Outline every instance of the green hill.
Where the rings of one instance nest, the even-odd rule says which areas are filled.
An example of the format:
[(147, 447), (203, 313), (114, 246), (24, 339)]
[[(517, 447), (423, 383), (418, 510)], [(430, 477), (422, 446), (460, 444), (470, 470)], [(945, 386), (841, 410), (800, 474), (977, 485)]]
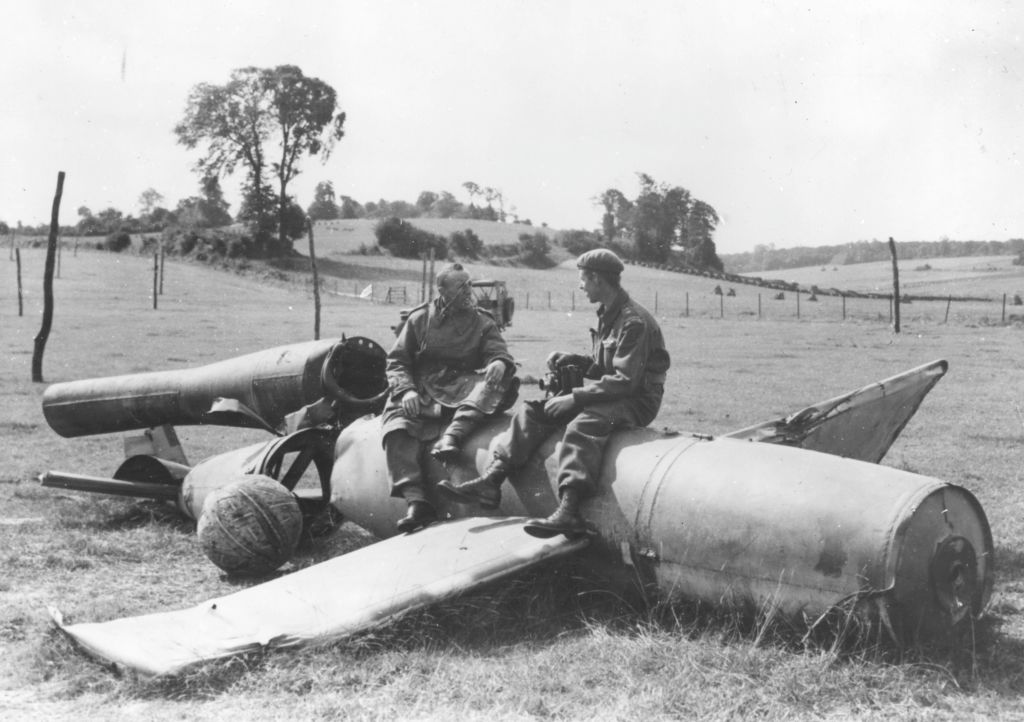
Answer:
[[(501, 223), (492, 221), (468, 219), (413, 218), (406, 221), (425, 231), (446, 237), (455, 232), (471, 230), (487, 245), (515, 244), (521, 234), (545, 233), (552, 241), (558, 231), (550, 228), (513, 223)], [(314, 225), (315, 241), (318, 253), (329, 254), (359, 253), (361, 247), (371, 247), (377, 244), (374, 230), (380, 219), (341, 219), (316, 221)], [(301, 247), (301, 241), (296, 241), (296, 249)]]

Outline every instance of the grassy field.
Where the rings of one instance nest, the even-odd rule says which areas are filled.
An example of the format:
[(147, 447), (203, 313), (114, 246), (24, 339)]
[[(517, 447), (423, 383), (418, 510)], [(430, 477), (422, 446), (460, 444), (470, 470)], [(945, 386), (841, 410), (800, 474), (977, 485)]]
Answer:
[[(454, 232), (473, 230), (485, 245), (504, 244), (515, 244), (522, 233), (534, 234), (540, 232), (553, 239), (557, 231), (541, 227), (515, 223), (496, 223), (492, 221), (465, 219), (415, 218), (408, 221), (416, 227), (447, 238)], [(318, 220), (314, 227), (315, 245), (325, 253), (356, 253), (363, 247), (371, 248), (377, 244), (374, 229), (381, 220), (377, 219)]]
[[(740, 302), (748, 286), (726, 299), (713, 295), (713, 281), (644, 268), (628, 267), (623, 284), (658, 313), (673, 359), (665, 405), (655, 425), (718, 434), (778, 416), (936, 358), (948, 359), (950, 368), (882, 463), (962, 484), (975, 492), (988, 514), (996, 542), (996, 587), (988, 617), (967, 654), (896, 656), (819, 646), (728, 616), (684, 605), (668, 610), (633, 612), (623, 600), (602, 600), (569, 562), (397, 622), (376, 633), (325, 647), (212, 664), (176, 680), (120, 678), (78, 653), (50, 624), (45, 606), (56, 605), (73, 621), (94, 621), (191, 605), (238, 588), (204, 558), (195, 542), (193, 525), (160, 504), (41, 489), (35, 477), (51, 467), (98, 476), (112, 473), (123, 454), (120, 436), (65, 440), (52, 433), (41, 416), (40, 398), (46, 385), (29, 381), (33, 339), (40, 326), (43, 250), (23, 250), (25, 312), (18, 317), (13, 262), (0, 289), (0, 427), (5, 444), (0, 469), (0, 560), (0, 713), (9, 718), (192, 719), (251, 718), (454, 719), (636, 719), (725, 718), (1020, 719), (1024, 692), (1024, 478), (1024, 324), (999, 324), (998, 306), (984, 318), (952, 315), (948, 323), (904, 315), (904, 333), (893, 335), (878, 310), (843, 320), (831, 309), (771, 314), (718, 314), (720, 301)], [(152, 259), (65, 250), (56, 290), (56, 312), (43, 366), (46, 382), (192, 366), (313, 336), (312, 293), (283, 273), (244, 276), (168, 261), (159, 309), (152, 309)], [(517, 299), (517, 317), (506, 335), (525, 373), (536, 375), (551, 348), (583, 351), (594, 309), (572, 293), (576, 272), (569, 263), (543, 271), (473, 265), (474, 274), (507, 280)], [(410, 296), (419, 291), (420, 263), (348, 254), (322, 244), (324, 286), (340, 290), (324, 296), (322, 336), (367, 335), (387, 345), (399, 306), (351, 298), (351, 289), (408, 286)], [(968, 287), (992, 297), (1024, 288), (1024, 271), (1005, 263), (1005, 273), (952, 268), (941, 282)], [(192, 461), (263, 436), (254, 431), (179, 429)], [(300, 549), (298, 567), (368, 542), (366, 536), (347, 523)], [(887, 263), (872, 278), (864, 268), (863, 288), (888, 283)], [(808, 277), (836, 272), (805, 268)]]

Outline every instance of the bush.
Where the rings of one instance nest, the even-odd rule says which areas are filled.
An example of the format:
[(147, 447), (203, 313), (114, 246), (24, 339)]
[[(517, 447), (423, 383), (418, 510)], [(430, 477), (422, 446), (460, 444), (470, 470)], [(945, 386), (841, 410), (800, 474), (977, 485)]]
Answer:
[(583, 230), (568, 230), (559, 235), (557, 239), (561, 246), (574, 256), (578, 256), (596, 248), (602, 247), (600, 239), (596, 234)]
[(446, 239), (417, 228), (402, 219), (396, 217), (392, 217), (379, 222), (374, 230), (379, 246), (397, 257), (408, 258), (418, 258), (432, 248), (436, 259), (446, 259), (448, 254), (448, 243)]
[(131, 246), (131, 236), (126, 232), (122, 231), (118, 231), (108, 235), (105, 239), (102, 246), (104, 250), (115, 252), (122, 252)]
[(449, 243), (452, 251), (457, 255), (473, 259), (477, 259), (483, 250), (483, 242), (470, 228), (462, 232), (455, 232), (451, 234)]
[(542, 267), (551, 265), (551, 261), (548, 255), (550, 251), (550, 243), (548, 238), (544, 233), (524, 234), (519, 235), (519, 260), (527, 266), (536, 267)]

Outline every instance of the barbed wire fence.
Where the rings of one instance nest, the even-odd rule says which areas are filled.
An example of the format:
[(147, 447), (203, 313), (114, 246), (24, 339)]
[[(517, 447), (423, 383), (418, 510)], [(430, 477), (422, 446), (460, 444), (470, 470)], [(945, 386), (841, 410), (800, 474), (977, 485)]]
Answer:
[[(853, 322), (892, 324), (894, 311), (892, 295), (798, 286), (780, 281), (763, 286), (750, 277), (732, 277), (723, 281), (707, 274), (679, 272), (679, 281), (671, 293), (635, 283), (625, 285), (631, 296), (659, 317), (762, 321)], [(1024, 302), (1018, 289), (1009, 289), (989, 297), (950, 295), (941, 296), (905, 293), (900, 296), (900, 311), (904, 322), (918, 324), (1003, 325), (1024, 323)], [(326, 301), (331, 299), (395, 305), (398, 309), (418, 303), (421, 283), (400, 279), (381, 279), (379, 272), (375, 278), (341, 278), (320, 276), (320, 290)], [(590, 309), (590, 305), (575, 288), (526, 292), (510, 281), (509, 294), (514, 299), (516, 310), (566, 312)], [(283, 273), (278, 277), (260, 280), (293, 288), (312, 297), (312, 278)], [(80, 248), (96, 250), (96, 239), (61, 237), (58, 246), (76, 256)], [(39, 244), (19, 242), (12, 233), (7, 239), (13, 268), (16, 249), (40, 248)], [(136, 255), (150, 256), (153, 250), (147, 246)], [(161, 262), (159, 294), (163, 291), (163, 267)], [(16, 278), (11, 278), (11, 288), (16, 287)]]

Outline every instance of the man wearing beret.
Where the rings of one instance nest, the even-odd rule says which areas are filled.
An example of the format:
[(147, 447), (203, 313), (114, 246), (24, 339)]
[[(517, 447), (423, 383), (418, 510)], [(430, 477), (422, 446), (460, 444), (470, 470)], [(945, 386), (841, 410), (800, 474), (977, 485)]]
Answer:
[(561, 534), (578, 537), (589, 531), (580, 509), (581, 502), (595, 493), (605, 447), (613, 430), (651, 424), (659, 410), (670, 360), (659, 325), (649, 312), (633, 300), (619, 284), (624, 265), (617, 255), (604, 248), (586, 252), (578, 258), (579, 286), (591, 303), (598, 303), (598, 330), (592, 332), (592, 352), (590, 356), (553, 352), (546, 361), (553, 372), (569, 364), (583, 367), (584, 385), (558, 393), (542, 402), (522, 404), (507, 430), (495, 439), (493, 459), (482, 477), (459, 483), (444, 480), (437, 488), (451, 499), (492, 509), (498, 506), (501, 496), (500, 486), (510, 472), (524, 466), (544, 441), (560, 426), (565, 427), (557, 455), (559, 506), (548, 518), (528, 520), (525, 530), (532, 535), (545, 538)]

